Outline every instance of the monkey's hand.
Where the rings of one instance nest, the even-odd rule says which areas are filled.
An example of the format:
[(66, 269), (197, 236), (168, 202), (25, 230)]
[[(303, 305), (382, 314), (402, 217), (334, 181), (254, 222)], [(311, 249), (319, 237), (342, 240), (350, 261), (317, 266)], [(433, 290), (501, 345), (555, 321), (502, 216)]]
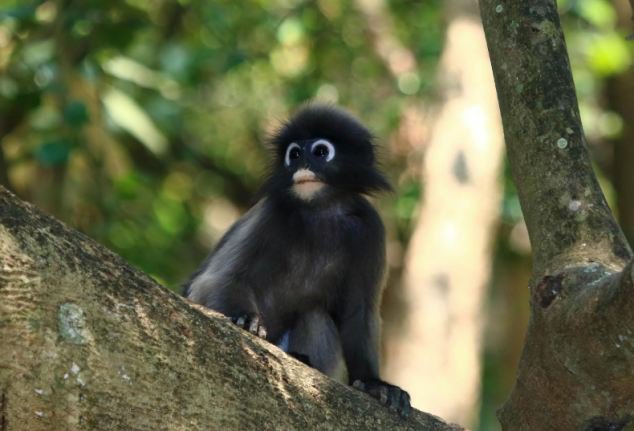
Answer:
[(251, 333), (264, 339), (267, 337), (267, 332), (262, 319), (260, 315), (254, 314), (245, 314), (240, 316), (234, 317), (230, 317), (231, 321), (239, 327), (250, 332)]
[(378, 400), (383, 405), (392, 411), (399, 413), (401, 417), (406, 418), (410, 415), (411, 409), (410, 397), (408, 393), (397, 386), (390, 384), (378, 379), (373, 379), (367, 381), (355, 380), (352, 386), (367, 393)]

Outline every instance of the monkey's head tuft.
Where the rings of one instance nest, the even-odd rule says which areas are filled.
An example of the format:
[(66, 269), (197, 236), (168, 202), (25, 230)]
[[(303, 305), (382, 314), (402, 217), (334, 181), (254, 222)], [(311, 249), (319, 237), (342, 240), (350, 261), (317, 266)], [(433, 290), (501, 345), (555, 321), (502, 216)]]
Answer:
[(266, 193), (285, 193), (305, 201), (311, 201), (339, 194), (366, 194), (390, 189), (390, 185), (377, 167), (372, 135), (360, 122), (349, 114), (333, 106), (313, 104), (305, 107), (295, 114), (273, 137), (272, 142), (275, 152), (275, 157), (271, 176), (267, 184)]

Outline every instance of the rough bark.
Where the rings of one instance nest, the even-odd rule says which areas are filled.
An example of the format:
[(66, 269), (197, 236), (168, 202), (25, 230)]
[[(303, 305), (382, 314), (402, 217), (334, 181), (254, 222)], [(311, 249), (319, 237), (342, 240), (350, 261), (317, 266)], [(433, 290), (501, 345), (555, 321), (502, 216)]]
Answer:
[(503, 1), (481, 0), (480, 8), (494, 73), (512, 175), (517, 186), (531, 241), (533, 253), (533, 274), (531, 282), (531, 319), (515, 387), (498, 415), (504, 430), (621, 430), (634, 416), (634, 297), (630, 248), (610, 212), (591, 167), (579, 114), (566, 48), (554, 0), (509, 0)]
[(236, 328), (220, 315), (194, 306), (133, 268), (113, 253), (19, 200), (0, 186), (0, 427), (1, 431), (22, 430), (153, 430), (266, 429), (340, 429), (459, 430), (435, 417), (415, 411), (409, 420), (404, 420), (361, 392), (339, 384), (294, 360), (272, 345)]
[(476, 0), (448, 0), (443, 3), (447, 25), (445, 43), (438, 73), (442, 100), (432, 128), (433, 132), (425, 153), (421, 179), (424, 196), (421, 212), (408, 250), (402, 292), (408, 311), (405, 324), (387, 338), (386, 377), (409, 389), (414, 405), (466, 426), (477, 423), (481, 374), (480, 353), (483, 303), (491, 264), (490, 245), (499, 209), (500, 185), (499, 174), (503, 148), (501, 125), (492, 74)]

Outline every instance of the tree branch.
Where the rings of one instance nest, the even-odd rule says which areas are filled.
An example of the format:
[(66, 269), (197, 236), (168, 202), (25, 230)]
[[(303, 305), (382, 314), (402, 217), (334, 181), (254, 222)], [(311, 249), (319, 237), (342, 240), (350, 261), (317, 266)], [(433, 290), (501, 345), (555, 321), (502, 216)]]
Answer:
[(618, 225), (612, 216), (592, 170), (581, 123), (565, 44), (554, 0), (509, 0), (503, 1), (481, 0), (480, 6), (498, 94), (512, 174), (517, 186), (533, 249), (533, 279), (531, 283), (531, 318), (515, 385), (499, 416), (504, 430), (620, 430), (634, 418), (634, 379), (634, 283), (632, 277), (631, 251)]
[(0, 186), (0, 396), (0, 422), (3, 431), (59, 429), (123, 430), (293, 429), (460, 430), (430, 415), (414, 411), (410, 420), (404, 420), (361, 392), (339, 384), (288, 356), (276, 347), (239, 330), (218, 314), (189, 304), (93, 241), (22, 202)]
[(534, 253), (534, 274), (539, 278), (561, 265), (573, 265), (591, 258), (610, 266), (622, 267), (631, 256), (630, 248), (611, 214), (592, 169), (581, 122), (566, 47), (557, 12), (556, 2), (552, 0), (520, 1), (481, 0), (480, 7), (494, 73), (512, 173), (517, 186)]
[(634, 381), (631, 377), (634, 367), (634, 294), (633, 267), (631, 262), (623, 272), (610, 272), (597, 263), (544, 277), (532, 291), (532, 318), (519, 368), (518, 379), (509, 398), (498, 414), (504, 430), (619, 430), (634, 418)]

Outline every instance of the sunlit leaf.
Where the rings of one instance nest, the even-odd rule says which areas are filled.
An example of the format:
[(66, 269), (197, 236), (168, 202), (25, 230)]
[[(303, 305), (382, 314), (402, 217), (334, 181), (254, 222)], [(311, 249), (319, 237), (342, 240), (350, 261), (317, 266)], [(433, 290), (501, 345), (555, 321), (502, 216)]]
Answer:
[(130, 81), (142, 87), (157, 89), (165, 96), (172, 99), (178, 98), (181, 92), (179, 84), (175, 81), (161, 73), (151, 69), (144, 65), (130, 58), (122, 56), (117, 56), (107, 61), (103, 66), (104, 70), (117, 78)]
[(577, 2), (576, 8), (579, 14), (589, 22), (597, 27), (604, 28), (612, 28), (616, 20), (616, 13), (613, 6), (607, 0), (581, 0)]
[(629, 50), (625, 39), (616, 33), (601, 34), (592, 39), (588, 51), (588, 60), (591, 68), (596, 72), (602, 75), (609, 75), (619, 73), (625, 71), (631, 64), (631, 54)]
[(55, 47), (52, 40), (44, 40), (44, 41), (33, 43), (28, 44), (24, 49), (22, 53), (25, 63), (32, 67), (36, 67), (52, 58)]
[(287, 18), (280, 26), (277, 35), (278, 40), (284, 45), (292, 45), (300, 42), (303, 36), (303, 30), (301, 22), (295, 18)]
[(162, 132), (157, 128), (141, 106), (126, 94), (116, 89), (112, 88), (103, 96), (103, 101), (108, 113), (114, 122), (120, 127), (135, 137), (153, 153), (157, 155), (162, 155), (167, 150), (168, 142)]

